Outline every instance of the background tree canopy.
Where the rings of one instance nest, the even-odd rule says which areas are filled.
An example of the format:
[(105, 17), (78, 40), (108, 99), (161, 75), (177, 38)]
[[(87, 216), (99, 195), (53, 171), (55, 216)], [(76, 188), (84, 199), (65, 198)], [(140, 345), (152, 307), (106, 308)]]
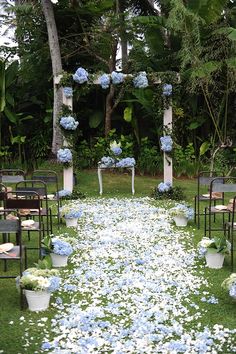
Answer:
[[(26, 164), (28, 168), (34, 166), (37, 160), (48, 158), (52, 149), (58, 112), (55, 113), (55, 91), (53, 95), (53, 74), (48, 39), (48, 31), (43, 10), (44, 3), (52, 7), (59, 42), (62, 70), (72, 75), (79, 66), (85, 68), (90, 74), (107, 73), (117, 70), (127, 74), (133, 74), (144, 70), (150, 78), (161, 78), (162, 83), (173, 83), (172, 99), (174, 120), (173, 136), (174, 140), (174, 163), (176, 175), (186, 174), (194, 175), (198, 169), (209, 165), (209, 159), (215, 156), (214, 163), (221, 166), (233, 165), (235, 157), (236, 99), (235, 95), (236, 81), (235, 43), (236, 39), (236, 6), (233, 1), (217, 0), (189, 0), (135, 1), (103, 0), (77, 1), (59, 0), (56, 5), (48, 1), (27, 1), (19, 0), (12, 3), (5, 3), (5, 13), (2, 18), (8, 26), (15, 27), (17, 49), (5, 46), (1, 46), (0, 79), (0, 119), (1, 129), (0, 152), (2, 164), (6, 165), (13, 161)], [(101, 157), (106, 154), (110, 140), (115, 138), (122, 141), (125, 153), (136, 156), (140, 173), (162, 173), (162, 161), (159, 140), (163, 130), (163, 106), (162, 84), (150, 85), (146, 88), (140, 89), (134, 88), (132, 84), (112, 86), (104, 90), (98, 85), (80, 85), (72, 83), (74, 92), (73, 101), (73, 111), (79, 122), (79, 128), (73, 136), (73, 144), (75, 148), (76, 161), (80, 167), (93, 167)], [(12, 62), (11, 56), (16, 50), (19, 60)], [(176, 73), (180, 74), (180, 82), (176, 83)]]

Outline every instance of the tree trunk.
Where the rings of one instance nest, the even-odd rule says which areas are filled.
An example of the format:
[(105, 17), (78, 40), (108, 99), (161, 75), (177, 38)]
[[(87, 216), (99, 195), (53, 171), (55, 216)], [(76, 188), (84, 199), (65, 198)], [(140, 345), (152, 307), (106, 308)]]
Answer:
[(107, 137), (111, 129), (111, 118), (113, 110), (113, 102), (115, 90), (113, 85), (110, 85), (109, 93), (107, 94), (106, 99), (106, 105), (105, 122), (105, 137)]
[(52, 65), (53, 77), (54, 100), (53, 109), (53, 132), (52, 149), (52, 153), (56, 154), (58, 150), (63, 144), (63, 137), (57, 122), (58, 120), (58, 116), (62, 106), (62, 88), (54, 83), (58, 75), (62, 73), (62, 64), (58, 36), (56, 24), (54, 14), (52, 2), (49, 0), (41, 0), (44, 16), (46, 21), (48, 36), (49, 45)]

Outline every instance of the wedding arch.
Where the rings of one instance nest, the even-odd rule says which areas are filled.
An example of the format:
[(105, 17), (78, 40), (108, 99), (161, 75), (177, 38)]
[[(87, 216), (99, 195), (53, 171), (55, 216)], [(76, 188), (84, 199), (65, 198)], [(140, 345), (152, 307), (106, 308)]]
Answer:
[[(163, 149), (163, 159), (164, 175), (163, 177), (164, 183), (169, 183), (172, 187), (173, 183), (173, 167), (172, 158), (170, 153), (172, 146), (172, 140), (171, 142), (171, 148), (167, 149)], [(172, 107), (171, 98), (170, 98), (167, 105), (164, 106), (163, 121), (163, 137), (169, 138), (171, 140), (170, 136), (172, 131)], [(73, 111), (73, 92), (72, 88), (68, 87), (60, 83), (63, 77), (62, 73), (55, 78), (55, 84), (62, 86), (63, 90), (63, 105), (67, 106), (69, 110)], [(71, 164), (64, 164), (63, 177), (63, 188), (71, 192), (73, 191), (73, 185), (74, 181), (73, 172), (72, 155), (71, 158)], [(112, 74), (103, 74), (93, 81), (93, 84), (97, 85), (100, 84), (103, 88), (107, 88), (111, 84), (115, 83), (111, 81), (112, 77)], [(117, 80), (117, 84), (121, 84), (121, 76), (119, 77), (118, 75), (128, 76), (132, 78), (134, 82), (140, 75), (140, 88), (147, 87), (148, 83), (144, 80), (142, 76), (144, 72), (139, 73), (136, 75), (127, 75), (117, 72), (113, 72), (117, 74), (116, 78)], [(78, 68), (76, 72), (73, 76), (74, 80), (80, 84), (86, 83), (87, 78), (85, 74), (87, 71), (82, 68)], [(163, 91), (164, 95), (168, 96), (172, 96), (172, 84), (162, 83), (161, 79), (155, 80), (155, 84), (163, 84)], [(81, 72), (79, 76), (77, 80), (75, 78), (76, 74), (80, 70)], [(68, 143), (64, 137), (64, 146), (67, 147)]]

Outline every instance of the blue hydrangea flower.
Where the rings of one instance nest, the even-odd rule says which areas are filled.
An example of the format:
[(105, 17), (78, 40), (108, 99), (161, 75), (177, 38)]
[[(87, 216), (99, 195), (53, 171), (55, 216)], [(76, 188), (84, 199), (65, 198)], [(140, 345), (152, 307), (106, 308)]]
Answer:
[(171, 96), (172, 94), (172, 85), (170, 84), (164, 84), (163, 87), (163, 95), (166, 96)]
[(236, 297), (236, 282), (232, 284), (229, 290), (229, 295), (233, 297)]
[(103, 89), (107, 89), (109, 87), (110, 83), (110, 77), (109, 75), (104, 73), (104, 74), (100, 76), (98, 80)]
[(58, 191), (58, 196), (59, 198), (71, 195), (73, 193), (71, 191), (67, 190), (62, 190)]
[(41, 349), (43, 350), (47, 350), (52, 348), (51, 344), (48, 342), (44, 342), (43, 344), (42, 342)]
[(137, 88), (146, 88), (148, 85), (148, 81), (146, 72), (144, 71), (145, 72), (140, 72), (133, 80), (134, 87)]
[(162, 182), (158, 184), (158, 191), (162, 193), (165, 192), (169, 191), (171, 187), (171, 183), (169, 182)]
[(61, 239), (54, 238), (56, 239), (52, 239), (53, 253), (60, 255), (68, 256), (73, 252), (73, 248), (72, 247), (68, 242), (60, 240)]
[(185, 216), (188, 220), (192, 220), (194, 215), (194, 211), (193, 208), (189, 207), (184, 204), (178, 203), (174, 208), (170, 209), (172, 215), (178, 215)]
[(115, 148), (111, 148), (111, 150), (115, 156), (119, 156), (122, 152), (122, 149), (119, 147), (113, 147)]
[(201, 246), (201, 247), (198, 248), (198, 252), (200, 257), (204, 257), (205, 256), (207, 252), (207, 248)]
[(124, 74), (122, 73), (117, 72), (113, 71), (111, 74), (112, 83), (116, 85), (117, 84), (119, 84), (123, 82), (124, 80)]
[(114, 165), (115, 161), (114, 159), (108, 156), (109, 157), (106, 156), (102, 157), (102, 158), (100, 162), (101, 167), (110, 167)]
[(62, 148), (64, 149), (59, 149), (57, 153), (57, 160), (61, 163), (68, 163), (72, 162), (72, 154), (71, 150), (67, 148)]
[(53, 292), (57, 290), (58, 290), (59, 286), (60, 286), (61, 278), (56, 276), (53, 276), (49, 278), (50, 284), (50, 285), (48, 289), (49, 292)]
[(63, 89), (64, 95), (67, 97), (65, 98), (69, 98), (73, 97), (73, 91), (72, 87), (64, 87)]
[(127, 158), (121, 159), (121, 160), (117, 162), (116, 166), (119, 167), (123, 168), (126, 167), (132, 167), (134, 166), (136, 162), (134, 158), (128, 157)]
[(82, 211), (76, 210), (71, 210), (67, 213), (66, 213), (64, 217), (67, 218), (77, 218), (81, 217), (82, 213)]
[(88, 81), (88, 73), (84, 68), (80, 67), (81, 68), (78, 68), (73, 76), (74, 81), (75, 81), (80, 84), (82, 84)]
[(172, 151), (173, 141), (171, 137), (171, 136), (166, 135), (168, 136), (164, 136), (160, 138), (161, 146), (161, 150), (165, 152), (170, 152)]
[(74, 117), (70, 116), (64, 116), (66, 117), (61, 117), (60, 122), (60, 124), (64, 129), (69, 130), (76, 130), (77, 126), (78, 128), (79, 122), (74, 119)]

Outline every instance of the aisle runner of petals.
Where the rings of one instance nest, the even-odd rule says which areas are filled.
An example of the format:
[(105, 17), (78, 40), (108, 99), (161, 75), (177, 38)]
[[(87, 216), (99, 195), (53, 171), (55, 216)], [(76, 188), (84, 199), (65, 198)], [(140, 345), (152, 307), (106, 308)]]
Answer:
[(73, 270), (63, 270), (64, 279), (59, 295), (53, 306), (57, 309), (57, 313), (52, 321), (51, 328), (46, 330), (41, 352), (47, 351), (58, 354), (83, 353), (113, 353), (117, 354), (136, 353), (201, 353), (231, 353), (236, 352), (234, 341), (236, 330), (233, 331), (216, 324), (213, 328), (203, 327), (201, 323), (202, 310), (189, 298), (194, 295), (214, 306), (218, 301), (207, 291), (208, 285), (202, 275), (203, 270), (196, 266), (197, 255), (192, 245), (192, 235), (188, 232), (173, 227), (168, 213), (165, 209), (153, 207), (149, 198), (136, 198), (131, 200), (127, 199), (95, 199), (78, 202), (83, 211), (83, 215), (78, 231), (77, 250), (71, 259)]

